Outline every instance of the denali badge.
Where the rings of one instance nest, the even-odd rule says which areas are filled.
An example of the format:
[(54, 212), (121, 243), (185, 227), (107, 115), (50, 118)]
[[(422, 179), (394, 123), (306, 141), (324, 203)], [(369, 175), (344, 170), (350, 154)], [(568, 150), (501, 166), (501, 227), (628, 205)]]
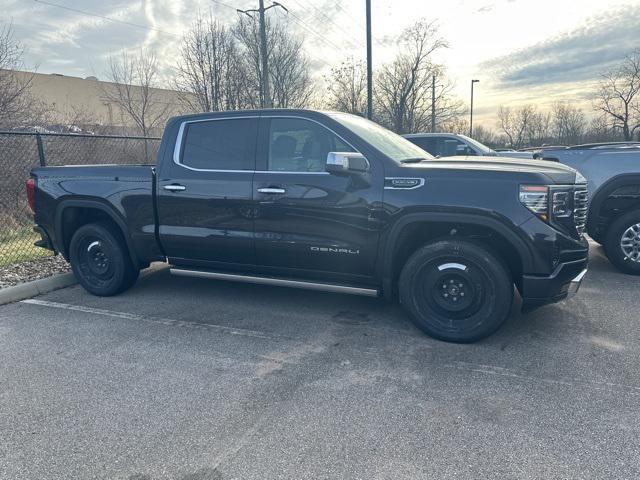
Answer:
[(425, 182), (425, 178), (416, 178), (394, 177), (386, 177), (385, 180), (384, 189), (413, 189), (421, 187)]
[(338, 253), (358, 255), (360, 253), (359, 249), (354, 250), (350, 249), (343, 248), (325, 247), (321, 247), (311, 246), (309, 250), (317, 252)]

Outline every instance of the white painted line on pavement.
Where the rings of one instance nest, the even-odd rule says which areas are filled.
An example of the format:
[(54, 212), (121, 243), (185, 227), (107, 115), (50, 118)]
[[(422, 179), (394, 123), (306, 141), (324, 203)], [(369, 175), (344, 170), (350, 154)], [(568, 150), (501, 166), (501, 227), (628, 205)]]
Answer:
[(201, 322), (168, 319), (146, 316), (130, 313), (62, 303), (35, 299), (27, 299), (20, 302), (22, 303), (60, 309), (100, 315), (128, 320), (141, 321), (170, 326), (206, 328), (217, 330), (231, 334), (259, 338), (277, 340), (285, 339), (285, 337), (270, 335), (260, 332), (246, 329), (230, 327)]

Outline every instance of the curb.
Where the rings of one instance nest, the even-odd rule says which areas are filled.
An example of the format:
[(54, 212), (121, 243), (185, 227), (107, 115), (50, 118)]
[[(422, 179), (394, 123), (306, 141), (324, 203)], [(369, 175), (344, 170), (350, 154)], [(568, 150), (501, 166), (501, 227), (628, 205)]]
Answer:
[(48, 277), (20, 284), (0, 290), (0, 305), (15, 302), (76, 284), (78, 282), (70, 271), (66, 273), (56, 274)]
[[(72, 272), (69, 272), (52, 275), (52, 276), (20, 284), (0, 290), (0, 305), (11, 303), (19, 301), (73, 285), (78, 283)], [(163, 262), (157, 262), (140, 272), (139, 280), (156, 272), (169, 269), (169, 265)]]

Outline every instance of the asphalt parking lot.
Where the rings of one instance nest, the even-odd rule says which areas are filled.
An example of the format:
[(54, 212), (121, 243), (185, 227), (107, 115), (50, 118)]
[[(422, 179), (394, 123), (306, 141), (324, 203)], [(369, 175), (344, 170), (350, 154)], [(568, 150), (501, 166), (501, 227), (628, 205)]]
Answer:
[(515, 308), (510, 322), (493, 337), (473, 345), (453, 345), (432, 340), (418, 331), (397, 306), (369, 298), (175, 277), (164, 271), (143, 278), (132, 290), (113, 298), (94, 298), (76, 286), (0, 308), (0, 479), (66, 478), (186, 479), (463, 478), (640, 478), (640, 337), (638, 304), (640, 279), (615, 272), (596, 247), (592, 249), (591, 270), (578, 296), (564, 303), (542, 308), (523, 317)]

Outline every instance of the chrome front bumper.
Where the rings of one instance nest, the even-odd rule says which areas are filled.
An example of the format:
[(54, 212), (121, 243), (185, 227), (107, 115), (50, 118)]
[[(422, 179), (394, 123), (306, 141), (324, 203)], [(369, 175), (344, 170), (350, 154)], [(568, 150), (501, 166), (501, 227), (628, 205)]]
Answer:
[(586, 268), (580, 272), (577, 276), (572, 279), (569, 285), (567, 292), (568, 293), (567, 297), (571, 297), (577, 293), (584, 278), (588, 270)]

